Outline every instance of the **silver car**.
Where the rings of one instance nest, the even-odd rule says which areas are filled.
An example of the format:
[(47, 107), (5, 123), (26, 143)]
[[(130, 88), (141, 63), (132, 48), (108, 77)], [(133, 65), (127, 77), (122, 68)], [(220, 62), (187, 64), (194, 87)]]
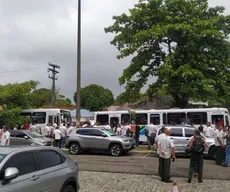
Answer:
[(44, 137), (39, 133), (33, 131), (27, 130), (14, 130), (10, 131), (10, 145), (36, 145), (49, 146), (53, 146), (54, 140), (52, 138)]
[[(176, 153), (185, 154), (185, 148), (188, 144), (189, 140), (194, 134), (194, 130), (196, 130), (196, 128), (190, 126), (176, 125), (174, 126), (165, 126), (166, 128), (170, 128), (171, 130), (171, 136), (169, 136), (173, 139)], [(205, 139), (208, 145), (209, 146), (205, 149), (204, 154), (209, 156), (210, 158), (215, 159), (216, 155), (216, 150), (215, 143), (214, 139), (209, 138), (201, 134)], [(161, 134), (161, 128), (159, 128), (157, 132), (157, 136)], [(155, 143), (153, 147), (156, 152), (156, 147)]]
[(77, 163), (69, 158), (65, 153), (60, 150), (56, 148), (50, 147), (29, 146), (25, 147), (0, 147), (0, 191), (3, 192), (69, 192), (79, 192), (78, 175), (79, 169)]
[(107, 129), (103, 127), (97, 127), (95, 128), (81, 128), (77, 129), (69, 135), (66, 138), (66, 147), (69, 149), (70, 153), (75, 155), (80, 153), (82, 151), (96, 150), (100, 150), (109, 151), (112, 156), (119, 156), (128, 152), (134, 148), (135, 146), (135, 140), (132, 138), (118, 135), (112, 131)]

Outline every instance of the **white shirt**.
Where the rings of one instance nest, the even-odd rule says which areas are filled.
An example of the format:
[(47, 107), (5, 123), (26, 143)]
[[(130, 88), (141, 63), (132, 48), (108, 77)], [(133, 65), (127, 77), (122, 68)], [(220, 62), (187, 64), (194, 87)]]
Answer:
[(59, 128), (62, 134), (62, 137), (65, 137), (66, 135), (67, 128), (64, 126), (62, 126)]
[[(171, 148), (175, 147), (174, 146), (173, 139), (172, 141), (171, 137), (167, 136), (165, 134), (161, 136), (158, 142), (160, 146), (161, 150), (161, 152), (159, 152), (160, 157), (168, 159), (171, 158)], [(161, 153), (162, 152), (164, 153)]]
[(160, 152), (158, 148), (158, 144), (160, 141), (162, 137), (166, 136), (166, 134), (164, 133), (159, 134), (161, 135), (156, 136), (156, 137), (155, 141), (157, 146), (156, 145), (157, 149), (157, 154), (160, 155)]
[(116, 132), (119, 136), (121, 133), (121, 128), (119, 127), (117, 127)]
[(218, 140), (217, 141), (218, 136), (220, 139), (220, 132), (217, 128), (214, 132), (214, 134), (215, 146), (221, 146)]
[[(7, 132), (3, 133), (1, 141), (1, 145), (5, 145), (9, 145), (10, 143), (10, 135), (9, 131), (5, 131)], [(8, 143), (6, 144), (6, 142), (8, 139)]]
[(129, 126), (123, 126), (121, 129), (121, 135), (124, 136), (126, 135), (126, 133), (129, 128)]
[(206, 130), (206, 136), (210, 138), (214, 138), (214, 131), (212, 127), (210, 126), (208, 126)]
[(59, 129), (55, 129), (53, 133), (54, 133), (54, 137), (56, 141), (57, 140), (61, 139), (61, 134), (62, 134), (60, 130)]
[(37, 126), (36, 125), (32, 125), (30, 128), (30, 130), (33, 130), (31, 131), (37, 132)]
[(45, 126), (43, 130), (43, 136), (48, 136), (49, 135), (50, 127), (49, 126)]
[(17, 127), (14, 127), (13, 131), (14, 130), (18, 130)]
[(148, 136), (150, 137), (152, 133), (156, 133), (157, 131), (157, 127), (155, 125), (151, 124), (147, 126), (146, 130), (148, 130)]

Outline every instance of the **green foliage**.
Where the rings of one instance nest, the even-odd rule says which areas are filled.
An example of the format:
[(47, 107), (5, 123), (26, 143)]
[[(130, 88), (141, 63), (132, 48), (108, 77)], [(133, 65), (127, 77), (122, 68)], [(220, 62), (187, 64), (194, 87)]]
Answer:
[(126, 90), (126, 91), (117, 96), (115, 100), (115, 104), (118, 104), (133, 103), (143, 99), (147, 99), (146, 98), (145, 94), (139, 93), (135, 93), (128, 90)]
[[(114, 99), (113, 94), (109, 89), (106, 89), (100, 85), (92, 84), (81, 89), (81, 93), (80, 91), (81, 97), (81, 107), (88, 110), (93, 111), (99, 111), (104, 109), (102, 108), (109, 106), (114, 103)], [(76, 92), (74, 95), (74, 100), (76, 104)]]
[[(166, 94), (172, 96), (174, 100), (174, 105), (180, 107), (187, 107), (189, 99), (204, 101), (208, 101), (211, 103), (227, 103), (230, 95), (230, 78), (229, 68), (230, 70), (229, 49), (230, 45), (228, 41), (230, 30), (230, 16), (223, 15), (224, 7), (219, 6), (213, 7), (208, 7), (208, 0), (141, 0), (134, 8), (129, 10), (130, 15), (124, 14), (112, 17), (115, 21), (113, 25), (104, 30), (108, 33), (115, 33), (116, 35), (111, 42), (121, 52), (118, 56), (119, 59), (132, 56), (131, 64), (124, 70), (122, 75), (119, 79), (120, 84), (125, 84), (127, 89), (138, 93), (152, 76), (158, 77), (157, 81), (150, 86), (147, 93), (150, 98), (160, 95)], [(135, 83), (132, 79), (136, 79)]]

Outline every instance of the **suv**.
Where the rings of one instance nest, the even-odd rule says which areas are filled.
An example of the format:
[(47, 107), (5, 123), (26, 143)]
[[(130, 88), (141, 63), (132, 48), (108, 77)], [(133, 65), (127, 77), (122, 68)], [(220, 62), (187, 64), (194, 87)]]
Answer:
[(135, 144), (135, 140), (132, 138), (127, 137), (118, 135), (112, 131), (107, 129), (103, 127), (98, 127), (94, 128), (79, 128), (71, 134), (66, 138), (66, 146), (69, 150), (71, 154), (75, 155), (80, 153), (81, 151), (96, 150), (102, 150), (109, 151), (112, 156), (119, 156), (122, 154), (126, 153), (134, 148)]
[(0, 192), (25, 192), (32, 191), (36, 192), (43, 191), (68, 192), (79, 192), (78, 178), (78, 174), (79, 170), (77, 163), (70, 159), (65, 153), (60, 150), (56, 148), (50, 147), (31, 146), (17, 147), (11, 147), (0, 147)]
[(54, 140), (51, 138), (45, 137), (40, 134), (40, 133), (28, 130), (14, 130), (10, 131), (10, 145), (36, 145), (49, 146), (53, 146)]
[[(194, 134), (194, 130), (196, 130), (196, 128), (189, 126), (185, 126), (179, 125), (167, 126), (168, 125), (164, 126), (171, 129), (171, 133), (170, 137), (173, 139), (176, 153), (185, 153), (185, 148), (188, 144), (189, 140)], [(201, 133), (202, 137), (204, 137), (208, 145), (209, 146), (205, 149), (204, 154), (209, 156), (210, 158), (215, 159), (216, 155), (216, 150), (215, 143), (214, 139), (209, 138), (205, 136)], [(157, 136), (161, 134), (161, 127), (157, 132)], [(156, 147), (155, 143), (153, 147), (156, 152)]]

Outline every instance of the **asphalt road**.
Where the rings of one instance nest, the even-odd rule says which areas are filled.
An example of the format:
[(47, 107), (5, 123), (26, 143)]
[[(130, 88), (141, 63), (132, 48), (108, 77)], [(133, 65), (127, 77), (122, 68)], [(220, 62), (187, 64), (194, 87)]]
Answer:
[[(104, 154), (82, 154), (75, 156), (70, 155), (71, 158), (78, 161), (80, 169), (80, 171), (106, 172), (115, 173), (127, 173), (136, 174), (153, 175), (157, 175), (158, 165), (158, 159), (155, 154), (149, 153), (138, 153), (130, 152), (125, 156), (118, 157), (114, 157)], [(203, 178), (205, 179), (228, 180), (230, 180), (230, 168), (224, 168), (220, 166), (217, 166), (213, 160), (205, 160), (204, 165)], [(188, 177), (189, 158), (179, 157), (172, 163), (171, 170), (171, 175), (174, 177)]]

